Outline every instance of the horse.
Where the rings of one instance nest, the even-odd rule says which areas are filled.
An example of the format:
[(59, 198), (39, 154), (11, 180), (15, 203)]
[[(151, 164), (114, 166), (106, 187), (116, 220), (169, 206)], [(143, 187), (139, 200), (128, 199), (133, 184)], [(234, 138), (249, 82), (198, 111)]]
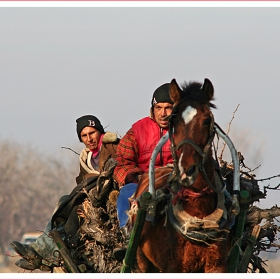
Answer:
[[(223, 186), (215, 168), (215, 162), (213, 158), (212, 143), (215, 134), (214, 129), (214, 119), (211, 108), (217, 108), (212, 102), (214, 98), (214, 89), (210, 79), (204, 79), (204, 83), (195, 82), (185, 83), (181, 89), (174, 78), (170, 84), (170, 98), (174, 102), (172, 114), (169, 118), (169, 137), (171, 141), (171, 150), (174, 163), (172, 168), (166, 167), (155, 169), (155, 190), (165, 197), (156, 207), (157, 211), (153, 219), (145, 219), (137, 250), (136, 259), (139, 271), (149, 273), (190, 273), (194, 272), (201, 273), (226, 273), (226, 259), (227, 261), (229, 231), (224, 229), (221, 221), (225, 220), (226, 212), (224, 205), (224, 199)], [(141, 179), (135, 193), (135, 200), (139, 200), (142, 193), (146, 191), (149, 179), (146, 173)]]

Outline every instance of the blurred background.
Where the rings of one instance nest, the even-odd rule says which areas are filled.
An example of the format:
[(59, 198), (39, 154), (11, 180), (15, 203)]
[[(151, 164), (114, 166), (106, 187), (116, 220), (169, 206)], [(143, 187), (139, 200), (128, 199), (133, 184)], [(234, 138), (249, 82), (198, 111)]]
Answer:
[[(259, 179), (271, 177), (276, 178), (259, 182), (261, 186), (278, 186), (280, 173), (278, 140), (280, 136), (279, 123), (280, 116), (279, 103), (280, 43), (279, 30), (280, 9), (275, 7), (106, 7), (0, 7), (0, 128), (0, 224), (1, 232), (0, 239), (1, 263), (14, 263), (15, 257), (7, 258), (4, 253), (9, 251), (9, 242), (20, 240), (25, 232), (42, 232), (51, 215), (55, 205), (61, 195), (68, 193), (75, 187), (75, 179), (79, 170), (78, 156), (71, 149), (79, 153), (84, 146), (78, 142), (75, 119), (86, 114), (92, 114), (98, 117), (107, 131), (117, 132), (121, 138), (135, 121), (149, 114), (152, 94), (157, 87), (175, 78), (179, 84), (195, 80), (203, 83), (205, 77), (214, 84), (217, 109), (213, 111), (216, 121), (229, 135), (238, 150), (244, 155), (246, 164)], [(267, 197), (256, 206), (266, 208), (277, 204), (280, 196), (278, 191), (269, 190)], [(272, 263), (279, 254), (271, 252), (268, 256), (271, 264), (270, 272), (280, 272), (279, 267), (273, 268)]]

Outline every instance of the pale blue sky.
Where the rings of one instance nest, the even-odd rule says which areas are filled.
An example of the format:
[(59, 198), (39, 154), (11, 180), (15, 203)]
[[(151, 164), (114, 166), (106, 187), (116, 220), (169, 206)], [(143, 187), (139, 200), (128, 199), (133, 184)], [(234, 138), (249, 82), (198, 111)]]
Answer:
[[(212, 7), (204, 8), (147, 8), (9, 8), (0, 9), (0, 113), (0, 139), (11, 139), (28, 144), (47, 153), (61, 153), (61, 146), (77, 147), (78, 141), (75, 130), (75, 119), (85, 114), (95, 114), (105, 127), (110, 124), (107, 130), (117, 131), (123, 136), (132, 123), (148, 114), (153, 91), (162, 84), (170, 81), (174, 78), (180, 83), (191, 80), (203, 81), (207, 77), (212, 81), (215, 91), (217, 109), (214, 114), (216, 122), (225, 130), (238, 104), (240, 105), (233, 121), (230, 133), (237, 149), (246, 146), (245, 161), (250, 167), (262, 166), (257, 173), (258, 178), (272, 176), (280, 173), (279, 157), (280, 153), (278, 144), (280, 136), (279, 124), (280, 114), (279, 108), (280, 42), (279, 32), (280, 8), (232, 8), (216, 8)], [(270, 204), (278, 203), (279, 192), (270, 192), (268, 196)], [(279, 183), (280, 179), (271, 185)]]

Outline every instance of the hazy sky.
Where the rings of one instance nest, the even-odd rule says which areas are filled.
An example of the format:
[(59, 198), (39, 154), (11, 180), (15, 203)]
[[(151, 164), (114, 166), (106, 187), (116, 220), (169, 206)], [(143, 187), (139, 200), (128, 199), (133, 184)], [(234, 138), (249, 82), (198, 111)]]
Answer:
[[(149, 113), (152, 92), (159, 86), (175, 78), (180, 85), (185, 81), (195, 80), (201, 82), (207, 77), (214, 84), (217, 109), (214, 113), (216, 122), (226, 131), (236, 107), (240, 104), (232, 124), (230, 134), (237, 149), (247, 148), (243, 153), (246, 161), (252, 168), (262, 164), (256, 173), (258, 178), (268, 177), (280, 173), (279, 148), (280, 91), (279, 86), (280, 64), (280, 8), (274, 7), (250, 8), (222, 7), (178, 7), (152, 8), (148, 7), (88, 8), (26, 8), (10, 8), (0, 7), (0, 14), (0, 115), (0, 139), (12, 139), (24, 144), (28, 144), (47, 153), (60, 153), (62, 146), (76, 148), (78, 143), (75, 120), (83, 114), (95, 114), (107, 129), (124, 135), (133, 123)], [(269, 192), (269, 205), (277, 203), (280, 192)], [(279, 178), (272, 185), (280, 182)]]

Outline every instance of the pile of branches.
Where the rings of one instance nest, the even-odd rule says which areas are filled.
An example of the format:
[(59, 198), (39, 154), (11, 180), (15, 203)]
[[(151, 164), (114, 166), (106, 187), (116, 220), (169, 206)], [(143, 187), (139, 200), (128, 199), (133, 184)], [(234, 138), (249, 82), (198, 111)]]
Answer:
[[(249, 201), (248, 199), (249, 208), (246, 217), (241, 244), (241, 250), (243, 253), (250, 242), (253, 230), (256, 225), (261, 226), (253, 249), (247, 272), (259, 272), (263, 273), (267, 272), (265, 268), (267, 266), (266, 261), (259, 257), (260, 252), (272, 252), (276, 253), (280, 247), (280, 245), (276, 243), (278, 231), (280, 233), (280, 228), (276, 223), (278, 222), (276, 217), (280, 216), (280, 208), (276, 205), (268, 209), (262, 209), (254, 205), (255, 203), (260, 201), (260, 199), (266, 199), (267, 191), (269, 189), (279, 190), (280, 184), (274, 188), (268, 186), (264, 186), (262, 191), (259, 186), (259, 181), (269, 180), (276, 177), (279, 177), (279, 175), (264, 179), (256, 179), (255, 175), (251, 173), (252, 170), (245, 165), (244, 158), (241, 153), (238, 153), (240, 166), (240, 191), (245, 190), (249, 191)], [(224, 161), (220, 158), (220, 163), (222, 176), (224, 177), (227, 185), (227, 189), (229, 193), (233, 194), (233, 167), (231, 163)]]
[(116, 205), (117, 196), (119, 192), (116, 190), (111, 191), (105, 204), (100, 207), (94, 207), (92, 201), (94, 198), (94, 194), (95, 190), (94, 189), (86, 193), (87, 197), (80, 207), (78, 213), (81, 221), (81, 225), (75, 237), (79, 238), (79, 246), (70, 249), (70, 253), (72, 260), (78, 268), (84, 268), (81, 272), (88, 273), (115, 273), (120, 272), (122, 263), (117, 261), (112, 255), (113, 251), (116, 246), (121, 246), (124, 240), (118, 225)]

